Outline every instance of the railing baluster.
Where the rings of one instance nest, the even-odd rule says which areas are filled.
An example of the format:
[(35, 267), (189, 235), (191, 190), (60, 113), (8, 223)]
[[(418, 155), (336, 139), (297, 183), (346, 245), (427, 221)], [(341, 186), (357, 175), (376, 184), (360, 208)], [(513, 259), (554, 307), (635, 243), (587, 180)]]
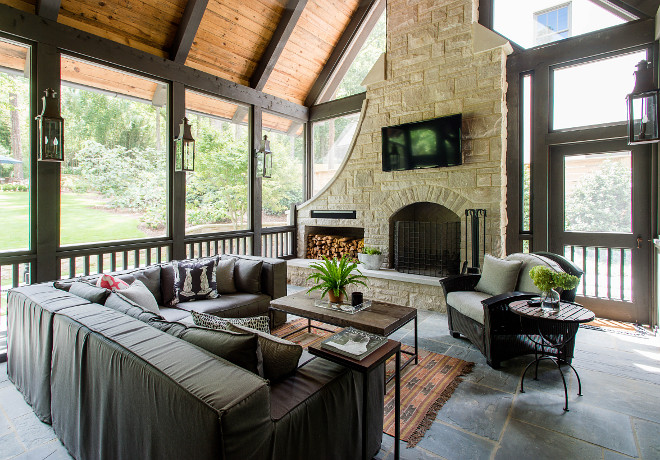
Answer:
[(122, 259), (123, 265), (123, 270), (127, 270), (128, 268), (128, 251), (124, 250), (126, 251), (123, 251)]
[(133, 251), (134, 263), (134, 267), (132, 268), (136, 268), (140, 267), (140, 251), (141, 250), (137, 249)]
[(76, 257), (70, 257), (69, 260), (69, 276), (66, 278), (74, 278), (76, 277), (75, 262)]
[(103, 273), (103, 266), (104, 264), (103, 255), (102, 253), (97, 255), (97, 269), (99, 274), (102, 273)]
[(18, 263), (14, 263), (13, 265), (12, 263), (12, 287), (18, 287), (19, 283), (19, 265)]
[(584, 273), (583, 276), (583, 296), (586, 296), (586, 288), (587, 282), (586, 278), (587, 272), (587, 253), (586, 246), (581, 246), (583, 259), (582, 268)]
[(620, 299), (624, 301), (625, 281), (625, 253), (623, 248), (619, 248), (620, 268), (619, 266), (620, 280)]
[(84, 256), (84, 263), (83, 267), (84, 272), (84, 276), (89, 276), (90, 272), (90, 257), (91, 256), (88, 255)]
[(146, 251), (146, 264), (147, 266), (151, 265), (151, 259), (152, 249), (154, 248), (148, 248)]
[(117, 271), (117, 253), (113, 251), (114, 252), (110, 253), (110, 271), (112, 272)]
[(607, 259), (608, 257), (607, 264), (607, 295), (608, 299), (612, 299), (611, 287), (612, 273), (611, 267), (612, 263), (612, 250), (611, 248), (607, 248)]
[(599, 291), (598, 287), (599, 283), (599, 254), (600, 252), (598, 247), (594, 247), (594, 254), (595, 266), (594, 270), (595, 274), (595, 297), (598, 297)]

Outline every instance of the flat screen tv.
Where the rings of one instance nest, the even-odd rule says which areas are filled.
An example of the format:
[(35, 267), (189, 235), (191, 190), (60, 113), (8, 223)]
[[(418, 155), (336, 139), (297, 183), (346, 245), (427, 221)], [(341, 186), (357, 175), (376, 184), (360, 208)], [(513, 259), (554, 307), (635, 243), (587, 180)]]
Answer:
[(414, 169), (454, 166), (462, 164), (461, 137), (461, 129), (462, 117), (460, 113), (448, 116), (417, 122), (382, 128), (382, 159), (383, 171), (409, 170)]

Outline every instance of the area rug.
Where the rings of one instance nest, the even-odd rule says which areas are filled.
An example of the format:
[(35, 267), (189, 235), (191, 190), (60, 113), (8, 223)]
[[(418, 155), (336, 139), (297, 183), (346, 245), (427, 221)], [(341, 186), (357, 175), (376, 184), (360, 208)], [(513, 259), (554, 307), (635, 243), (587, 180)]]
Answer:
[[(450, 397), (464, 376), (472, 370), (473, 363), (424, 350), (419, 348), (419, 364), (410, 363), (403, 371), (401, 377), (400, 438), (408, 443), (408, 447), (414, 447), (422, 438), (435, 419), (439, 410)], [(318, 326), (338, 332), (340, 328), (312, 321), (311, 334), (306, 329), (286, 338), (300, 344), (305, 348), (313, 344), (317, 344), (332, 333), (314, 327)], [(394, 380), (387, 385), (384, 409), (384, 432), (394, 437)], [(307, 324), (307, 319), (296, 319), (272, 331), (273, 335), (284, 336)], [(386, 372), (388, 376), (394, 373), (394, 357), (387, 361)], [(404, 345), (402, 349), (414, 352), (414, 348)], [(402, 361), (407, 359), (409, 355), (402, 354)]]
[(655, 333), (653, 332), (647, 327), (632, 323), (612, 320), (601, 318), (597, 318), (590, 322), (582, 324), (580, 327), (607, 332), (643, 337), (655, 336)]

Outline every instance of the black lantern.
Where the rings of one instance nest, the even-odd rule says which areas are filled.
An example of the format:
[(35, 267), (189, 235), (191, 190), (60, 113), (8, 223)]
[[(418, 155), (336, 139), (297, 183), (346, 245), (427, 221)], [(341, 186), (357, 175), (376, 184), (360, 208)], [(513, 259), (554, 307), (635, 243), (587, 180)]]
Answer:
[(64, 119), (60, 116), (59, 109), (59, 99), (56, 92), (52, 89), (47, 89), (42, 99), (42, 113), (36, 117), (37, 123), (38, 145), (38, 159), (41, 161), (48, 161), (63, 162), (63, 131)]
[(270, 149), (270, 142), (267, 137), (265, 134), (260, 148), (257, 152), (257, 174), (262, 177), (267, 178), (271, 178), (272, 172), (272, 153)]
[(626, 97), (628, 106), (628, 116), (629, 144), (638, 144), (656, 142), (660, 141), (658, 122), (659, 115), (658, 106), (658, 98), (660, 91), (653, 82), (653, 68), (646, 60), (642, 60), (637, 65), (637, 70), (635, 73), (635, 86), (632, 92)]
[(179, 128), (179, 136), (175, 138), (176, 147), (175, 152), (175, 171), (194, 171), (195, 147), (195, 141), (191, 134), (190, 125), (186, 117), (184, 117)]

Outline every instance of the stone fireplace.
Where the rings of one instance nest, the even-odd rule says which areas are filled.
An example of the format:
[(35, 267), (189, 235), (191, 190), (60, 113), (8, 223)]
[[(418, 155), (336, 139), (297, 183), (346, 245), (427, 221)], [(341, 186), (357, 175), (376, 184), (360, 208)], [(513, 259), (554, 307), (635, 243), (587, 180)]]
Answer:
[[(441, 0), (387, 0), (387, 50), (385, 79), (368, 84), (366, 97), (351, 146), (334, 179), (312, 199), (298, 207), (298, 257), (305, 258), (307, 227), (318, 226), (335, 228), (356, 227), (364, 229), (364, 245), (381, 249), (393, 269), (395, 261), (395, 221), (451, 223), (459, 229), (459, 263), (471, 259), (471, 251), (465, 240), (465, 209), (486, 209), (488, 217), (481, 241), (487, 254), (503, 255), (506, 223), (506, 183), (504, 147), (506, 143), (506, 55), (511, 45), (483, 46), (478, 30), (478, 0), (447, 1)], [(382, 170), (381, 127), (430, 119), (457, 113), (462, 113), (462, 144), (463, 164), (458, 166), (386, 172)], [(409, 275), (417, 284), (405, 281), (402, 273), (380, 270), (393, 274), (390, 281), (370, 281), (370, 294), (386, 301), (423, 308), (444, 310), (444, 303), (436, 272), (426, 276)], [(353, 219), (312, 218), (312, 210), (355, 212)], [(305, 278), (292, 267), (289, 276), (296, 282)], [(455, 255), (451, 255), (451, 270), (456, 270)]]
[(305, 258), (310, 259), (319, 259), (323, 256), (330, 258), (340, 258), (344, 255), (353, 258), (357, 258), (357, 254), (364, 246), (364, 229), (353, 227), (335, 227), (313, 226), (307, 226), (305, 229), (305, 239), (306, 245), (305, 254)]

